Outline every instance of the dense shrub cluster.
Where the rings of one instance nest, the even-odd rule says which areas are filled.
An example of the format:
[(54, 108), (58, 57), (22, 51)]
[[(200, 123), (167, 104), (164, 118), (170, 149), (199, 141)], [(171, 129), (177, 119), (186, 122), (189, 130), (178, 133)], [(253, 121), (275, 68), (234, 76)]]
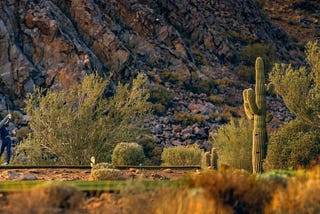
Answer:
[(224, 164), (240, 169), (244, 169), (252, 173), (252, 157), (251, 153), (252, 147), (252, 138), (253, 122), (242, 118), (238, 120), (234, 119), (231, 120), (230, 123), (224, 125), (219, 128), (217, 132), (211, 135), (212, 139), (212, 144), (217, 150), (218, 156), (218, 160), (219, 164)]
[(197, 165), (199, 166), (201, 165), (203, 150), (202, 150), (195, 145), (191, 145), (193, 146), (180, 146), (164, 148), (161, 157), (164, 166), (193, 166)]
[(112, 165), (116, 166), (127, 165), (136, 165), (143, 164), (145, 159), (145, 157), (142, 146), (136, 143), (132, 143), (122, 142), (118, 144), (117, 144), (113, 151), (112, 158)]
[(320, 132), (319, 128), (312, 127), (298, 120), (294, 120), (284, 125), (275, 133), (270, 136), (268, 153), (265, 165), (265, 169), (274, 169), (291, 168), (308, 167), (312, 161), (318, 161), (319, 156), (320, 152)]

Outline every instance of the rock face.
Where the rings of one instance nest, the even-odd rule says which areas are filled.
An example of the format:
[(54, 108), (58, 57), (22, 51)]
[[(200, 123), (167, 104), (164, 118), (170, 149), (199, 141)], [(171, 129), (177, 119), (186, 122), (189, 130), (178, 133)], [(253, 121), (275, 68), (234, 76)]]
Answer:
[(34, 86), (40, 86), (60, 89), (80, 80), (83, 73), (98, 72), (112, 72), (120, 79), (124, 79), (140, 71), (144, 72), (153, 71), (160, 74), (165, 68), (172, 72), (177, 72), (187, 76), (192, 72), (204, 78), (209, 76), (216, 78), (228, 75), (228, 67), (241, 49), (241, 43), (232, 41), (229, 34), (236, 33), (251, 40), (284, 46), (279, 39), (283, 33), (266, 21), (253, 0), (203, 1), (177, 1), (119, 0), (115, 1), (87, 0), (4, 0), (0, 2), (0, 67), (1, 93), (12, 98), (22, 98), (27, 93), (32, 91)]
[[(175, 106), (163, 117), (156, 116), (153, 121), (149, 121), (147, 125), (153, 128), (154, 134), (159, 136), (161, 144), (168, 145), (175, 145), (184, 141), (193, 143), (207, 138), (209, 130), (220, 122), (218, 117), (217, 121), (210, 121), (204, 126), (195, 125), (190, 127), (183, 127), (179, 124), (172, 122), (172, 113), (177, 110), (189, 112), (193, 114), (200, 112), (206, 116), (213, 112), (218, 113), (222, 111), (200, 95), (190, 96), (187, 86), (180, 93), (181, 85), (167, 82), (168, 72), (186, 80), (195, 76), (204, 80), (209, 78), (216, 79), (227, 78), (237, 81), (234, 72), (234, 64), (238, 64), (238, 53), (242, 51), (245, 45), (252, 43), (264, 43), (274, 46), (280, 58), (286, 50), (286, 33), (268, 22), (258, 6), (254, 0), (214, 0), (210, 1), (194, 0), (185, 0), (179, 1), (169, 0), (18, 0), (0, 0), (0, 108), (4, 109), (4, 97), (9, 98), (12, 102), (14, 108), (18, 109), (23, 106), (20, 101), (37, 86), (60, 90), (80, 81), (84, 74), (95, 72), (103, 74), (112, 73), (115, 79), (125, 81), (139, 72), (145, 72), (149, 77), (151, 82), (157, 82), (167, 87), (176, 95)], [(222, 97), (236, 96), (235, 105), (241, 103), (241, 83), (231, 90), (220, 90)]]

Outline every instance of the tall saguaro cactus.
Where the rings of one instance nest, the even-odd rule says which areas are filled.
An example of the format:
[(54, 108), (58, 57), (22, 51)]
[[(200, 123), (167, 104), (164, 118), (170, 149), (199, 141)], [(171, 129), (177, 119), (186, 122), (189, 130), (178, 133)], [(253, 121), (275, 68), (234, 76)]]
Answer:
[(266, 91), (264, 69), (264, 64), (262, 58), (258, 57), (256, 60), (255, 68), (256, 76), (255, 92), (251, 88), (243, 90), (244, 109), (247, 116), (250, 120), (254, 120), (253, 138), (252, 155), (252, 166), (254, 174), (263, 172), (262, 165), (264, 158), (265, 160), (267, 149), (267, 133), (266, 124), (267, 120), (266, 115)]

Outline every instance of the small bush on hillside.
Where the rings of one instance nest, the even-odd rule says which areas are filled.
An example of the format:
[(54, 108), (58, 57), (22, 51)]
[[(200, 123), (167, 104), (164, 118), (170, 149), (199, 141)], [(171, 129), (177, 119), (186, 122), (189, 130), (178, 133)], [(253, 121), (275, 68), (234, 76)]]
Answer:
[(168, 69), (163, 69), (162, 74), (165, 79), (170, 82), (176, 84), (181, 87), (185, 85), (184, 84), (190, 81), (190, 72), (188, 71), (171, 71)]
[(175, 112), (173, 116), (173, 118), (176, 122), (180, 123), (185, 126), (187, 126), (192, 125), (196, 123), (200, 125), (205, 125), (206, 123), (206, 122), (205, 118), (203, 114), (193, 114), (188, 112), (184, 112), (182, 111), (180, 112)]
[(239, 62), (246, 66), (254, 66), (255, 62), (257, 56), (261, 56), (264, 60), (265, 66), (267, 70), (271, 68), (275, 59), (275, 48), (273, 45), (269, 44), (257, 43), (253, 43), (255, 44), (250, 44), (244, 47), (244, 48), (238, 55)]
[(197, 145), (193, 145), (191, 146), (180, 146), (165, 148), (164, 149), (161, 156), (162, 161), (164, 166), (188, 166), (201, 165), (202, 156), (203, 150), (201, 150)]
[(145, 157), (142, 146), (136, 143), (132, 143), (122, 142), (118, 144), (117, 144), (114, 150), (113, 149), (112, 160), (112, 164), (113, 166), (126, 165), (136, 165), (143, 164), (145, 159)]
[(150, 87), (150, 96), (148, 100), (149, 102), (153, 103), (152, 107), (155, 113), (158, 114), (164, 113), (169, 106), (170, 106), (172, 98), (173, 98), (173, 94), (169, 91), (163, 86), (159, 84), (155, 84), (151, 86)]
[(9, 204), (8, 208), (1, 209), (1, 212), (6, 213), (23, 213), (27, 214), (42, 213), (85, 213), (89, 212), (81, 208), (84, 198), (84, 194), (77, 188), (69, 185), (61, 184), (55, 184), (51, 183), (35, 187), (29, 191), (26, 191), (10, 194), (6, 197)]
[(252, 121), (247, 120), (243, 118), (238, 120), (232, 119), (229, 123), (222, 126), (218, 129), (217, 133), (212, 134), (212, 144), (217, 150), (219, 157), (219, 161), (218, 159), (219, 164), (226, 164), (239, 169), (244, 169), (250, 172), (252, 171), (252, 154), (251, 156), (252, 148), (252, 135), (253, 125)]
[(320, 129), (307, 125), (299, 120), (295, 120), (284, 125), (276, 132), (271, 135), (269, 139), (268, 151), (265, 166), (266, 169), (283, 169), (292, 168), (307, 167), (313, 160), (318, 161), (319, 156), (320, 152)]

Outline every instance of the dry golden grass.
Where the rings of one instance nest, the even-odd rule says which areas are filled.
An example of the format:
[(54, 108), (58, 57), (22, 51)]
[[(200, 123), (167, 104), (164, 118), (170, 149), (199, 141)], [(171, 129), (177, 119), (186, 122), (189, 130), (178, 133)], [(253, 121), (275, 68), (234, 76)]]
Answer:
[(282, 213), (295, 214), (293, 213), (306, 214), (315, 214), (320, 213), (320, 166), (318, 166), (313, 169), (307, 172), (305, 177), (294, 177), (289, 179), (288, 184), (286, 188), (279, 188), (275, 193), (272, 201), (269, 206), (266, 206), (265, 213), (269, 214)]
[(84, 194), (79, 190), (75, 187), (67, 185), (59, 184), (49, 184), (36, 187), (29, 191), (25, 191), (11, 194), (8, 195), (7, 199), (7, 203), (0, 211), (1, 213), (10, 214), (17, 214), (19, 213), (30, 214), (65, 213), (86, 213), (86, 211), (81, 208), (82, 203), (84, 200)]

